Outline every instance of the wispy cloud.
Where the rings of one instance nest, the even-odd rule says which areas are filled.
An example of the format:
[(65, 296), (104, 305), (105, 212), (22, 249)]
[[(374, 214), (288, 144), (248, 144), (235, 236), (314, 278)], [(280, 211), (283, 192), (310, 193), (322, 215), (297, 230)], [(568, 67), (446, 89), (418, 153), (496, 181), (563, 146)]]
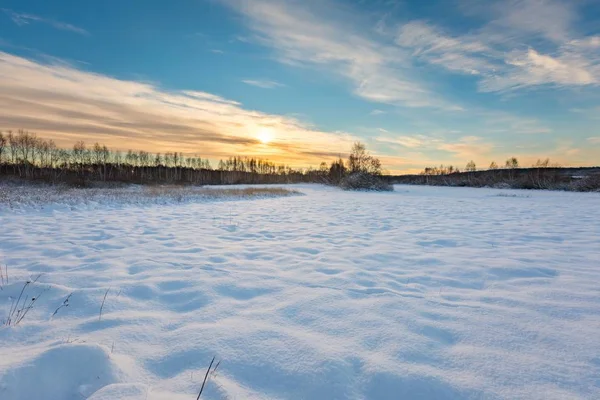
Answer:
[(372, 110), (369, 114), (369, 115), (374, 116), (382, 115), (385, 114), (385, 111), (379, 110), (380, 109), (376, 109)]
[(574, 26), (577, 14), (574, 2), (547, 0), (512, 0), (508, 1), (495, 1), (480, 10), (478, 4), (467, 2), (469, 6), (488, 20), (482, 27), (465, 34), (451, 34), (439, 27), (424, 21), (412, 21), (400, 27), (396, 42), (399, 46), (412, 52), (413, 57), (452, 72), (477, 76), (479, 80), (479, 90), (485, 92), (503, 92), (542, 86), (560, 88), (583, 86), (594, 86), (600, 84), (600, 36), (587, 36), (578, 34)]
[(89, 35), (89, 32), (84, 29), (71, 24), (55, 20), (50, 18), (46, 18), (39, 16), (31, 14), (25, 13), (19, 13), (9, 9), (2, 8), (1, 10), (5, 13), (11, 18), (14, 23), (20, 26), (24, 26), (33, 23), (41, 23), (49, 25), (57, 29), (77, 33), (83, 35)]
[(457, 157), (462, 160), (468, 160), (474, 158), (479, 158), (483, 156), (489, 156), (492, 152), (494, 148), (493, 144), (485, 141), (483, 138), (475, 136), (468, 136), (460, 138), (458, 141), (451, 143), (443, 143), (438, 146), (439, 149), (453, 153)]
[(590, 143), (594, 145), (600, 145), (600, 136), (596, 136), (598, 137), (590, 137), (586, 140)]
[(489, 8), (481, 10), (483, 14), (492, 13), (491, 21), (486, 28), (487, 33), (503, 33), (502, 42), (512, 39), (516, 41), (530, 41), (537, 38), (561, 44), (568, 40), (573, 33), (573, 24), (577, 21), (576, 1), (564, 0), (496, 0), (484, 5)]
[(282, 84), (274, 81), (268, 80), (244, 79), (246, 80), (242, 80), (243, 83), (265, 89), (271, 89), (286, 86)]
[(547, 134), (552, 132), (552, 129), (542, 122), (535, 118), (531, 118), (523, 117), (500, 111), (482, 111), (477, 116), (481, 121), (481, 127), (490, 134), (513, 134), (526, 135)]
[(395, 46), (387, 45), (371, 39), (363, 32), (354, 28), (350, 23), (335, 22), (335, 18), (324, 19), (324, 15), (335, 14), (339, 9), (334, 3), (327, 1), (320, 2), (317, 7), (309, 8), (292, 1), (257, 0), (250, 3), (242, 0), (220, 0), (244, 16), (249, 26), (256, 34), (255, 40), (275, 50), (279, 61), (293, 65), (320, 67), (326, 67), (331, 73), (340, 75), (350, 82), (356, 95), (368, 101), (412, 107), (432, 107), (458, 110), (458, 106), (448, 103), (439, 95), (434, 94), (425, 83), (419, 81), (406, 65), (407, 53)]
[(452, 71), (478, 75), (494, 68), (492, 57), (486, 54), (492, 53), (490, 48), (475, 37), (468, 36), (456, 37), (445, 34), (442, 30), (423, 21), (412, 21), (400, 27), (396, 42), (400, 46), (411, 50), (413, 57), (435, 64)]
[(454, 33), (424, 20), (415, 20), (399, 23), (395, 36), (395, 46), (380, 38), (393, 32), (387, 19), (383, 30), (378, 26), (379, 37), (371, 37), (368, 30), (359, 30), (336, 14), (341, 7), (333, 0), (329, 0), (308, 6), (289, 0), (256, 0), (250, 4), (242, 0), (220, 0), (246, 17), (245, 21), (255, 34), (254, 40), (275, 50), (278, 60), (292, 65), (322, 67), (334, 74), (339, 74), (351, 82), (355, 94), (368, 101), (410, 107), (431, 107), (461, 111), (461, 106), (445, 100), (443, 95), (436, 94), (429, 83), (419, 78), (419, 63), (425, 62), (452, 73), (476, 76), (480, 92), (505, 92), (542, 87), (563, 88), (600, 85), (600, 36), (586, 36), (578, 33), (575, 25), (578, 16), (575, 2), (552, 0), (496, 0), (482, 8), (481, 3), (464, 0), (466, 10), (485, 20), (481, 26), (466, 33)]
[[(118, 79), (77, 69), (64, 62), (47, 64), (5, 53), (0, 51), (0, 126), (3, 130), (20, 128), (32, 130), (43, 136), (54, 138), (59, 144), (69, 146), (79, 139), (91, 143), (99, 141), (113, 148), (122, 149), (126, 146), (147, 151), (181, 151), (213, 159), (235, 155), (262, 156), (294, 166), (317, 164), (324, 159), (337, 157), (340, 152), (344, 154), (358, 138), (348, 133), (324, 132), (309, 126), (294, 118), (245, 109), (240, 103), (209, 93), (194, 91), (167, 91), (150, 84)], [(266, 146), (257, 139), (265, 129), (273, 136), (273, 141)]]
[(582, 108), (573, 108), (569, 109), (570, 112), (578, 114), (580, 116), (590, 120), (600, 120), (600, 106), (585, 106)]
[(514, 90), (529, 87), (547, 85), (557, 87), (566, 87), (596, 85), (600, 84), (600, 54), (595, 56), (587, 51), (580, 51), (570, 43), (561, 47), (558, 54), (554, 56), (542, 54), (533, 49), (529, 49), (525, 52), (514, 52), (508, 55), (505, 60), (506, 66), (504, 73), (489, 76), (482, 80), (480, 86), (482, 91), (499, 91)]
[[(391, 136), (377, 137), (375, 140), (382, 143), (394, 145), (398, 145), (407, 148), (411, 148), (411, 149), (424, 147), (427, 144), (433, 143), (434, 139), (432, 138), (428, 138), (422, 135), (417, 135), (415, 136)], [(385, 131), (386, 134), (390, 132)]]
[(452, 141), (442, 138), (444, 137), (419, 134), (411, 135), (390, 135), (379, 137), (375, 139), (378, 142), (414, 150), (419, 149), (421, 152), (442, 151), (450, 153), (450, 158), (442, 156), (433, 162), (456, 160), (461, 161), (489, 156), (494, 150), (494, 144), (481, 137), (473, 136), (464, 136)]

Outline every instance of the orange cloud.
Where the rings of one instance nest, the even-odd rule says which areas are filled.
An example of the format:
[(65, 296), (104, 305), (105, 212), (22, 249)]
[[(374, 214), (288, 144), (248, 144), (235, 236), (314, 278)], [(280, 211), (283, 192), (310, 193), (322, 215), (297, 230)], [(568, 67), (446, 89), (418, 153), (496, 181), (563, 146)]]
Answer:
[[(241, 104), (209, 93), (190, 91), (167, 91), (150, 84), (123, 80), (79, 70), (63, 63), (55, 64), (44, 64), (6, 53), (0, 52), (0, 126), (4, 129), (27, 129), (37, 132), (40, 136), (52, 138), (61, 146), (71, 146), (77, 139), (91, 143), (98, 141), (114, 149), (126, 150), (130, 148), (153, 152), (179, 151), (213, 159), (235, 155), (263, 157), (294, 166), (316, 165), (325, 159), (329, 160), (337, 156), (341, 150), (346, 151), (357, 138), (347, 133), (333, 133), (316, 130), (293, 118), (245, 109)], [(265, 129), (269, 129), (271, 140), (264, 144), (259, 137)]]

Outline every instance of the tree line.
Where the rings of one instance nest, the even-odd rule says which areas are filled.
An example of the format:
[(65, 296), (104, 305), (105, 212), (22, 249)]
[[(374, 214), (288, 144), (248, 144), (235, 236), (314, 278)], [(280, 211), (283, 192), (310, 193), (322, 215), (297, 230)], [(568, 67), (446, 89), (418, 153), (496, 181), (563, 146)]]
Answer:
[(495, 161), (491, 163), (488, 168), (479, 169), (474, 161), (470, 161), (463, 170), (453, 166), (428, 167), (416, 175), (397, 176), (388, 178), (392, 183), (447, 186), (493, 187), (504, 188), (529, 189), (551, 189), (581, 191), (593, 191), (600, 190), (600, 168), (589, 167), (585, 168), (564, 168), (557, 164), (551, 163), (549, 159), (539, 160), (529, 167), (523, 167), (515, 156), (507, 159), (501, 168)]
[[(421, 170), (420, 175), (429, 176), (459, 174), (465, 172), (470, 172), (505, 169), (509, 170), (521, 168), (519, 160), (515, 157), (511, 157), (507, 159), (502, 167), (493, 160), (487, 168), (478, 168), (475, 162), (472, 160), (468, 162), (463, 170), (452, 165), (447, 166), (443, 165), (431, 167), (426, 167), (422, 172)], [(536, 163), (532, 164), (531, 168), (559, 168), (562, 166), (557, 163), (551, 163), (549, 158), (544, 159), (546, 160), (538, 159)]]
[(59, 148), (53, 140), (40, 138), (34, 133), (23, 130), (16, 131), (0, 132), (0, 175), (53, 182), (63, 182), (81, 185), (91, 181), (101, 181), (139, 183), (224, 184), (245, 184), (294, 183), (309, 182), (338, 184), (350, 173), (362, 171), (381, 175), (381, 163), (367, 153), (363, 144), (357, 144), (357, 152), (353, 153), (346, 162), (341, 158), (330, 163), (322, 162), (319, 168), (296, 169), (261, 158), (235, 156), (220, 160), (214, 169), (209, 160), (196, 155), (190, 156), (180, 152), (152, 153), (141, 151), (114, 151), (98, 142), (89, 147), (82, 141), (76, 142), (72, 148)]
[(20, 130), (16, 132), (0, 132), (0, 176), (13, 176), (26, 179), (82, 185), (96, 181), (135, 183), (166, 183), (207, 185), (224, 184), (250, 184), (321, 183), (338, 185), (346, 189), (391, 190), (390, 183), (398, 183), (455, 186), (495, 186), (523, 188), (581, 190), (600, 190), (600, 170), (592, 168), (573, 170), (562, 168), (548, 160), (538, 160), (532, 167), (522, 168), (517, 157), (510, 157), (501, 168), (493, 161), (487, 169), (478, 169), (474, 161), (470, 161), (463, 170), (453, 166), (426, 167), (420, 174), (397, 176), (384, 175), (380, 160), (370, 154), (362, 143), (355, 143), (347, 160), (340, 158), (331, 162), (322, 162), (318, 168), (296, 169), (259, 158), (235, 156), (220, 160), (215, 169), (207, 158), (187, 155), (181, 152), (151, 153), (143, 151), (114, 151), (96, 142), (90, 147), (78, 140), (71, 148), (60, 148), (51, 140), (40, 138), (34, 133)]

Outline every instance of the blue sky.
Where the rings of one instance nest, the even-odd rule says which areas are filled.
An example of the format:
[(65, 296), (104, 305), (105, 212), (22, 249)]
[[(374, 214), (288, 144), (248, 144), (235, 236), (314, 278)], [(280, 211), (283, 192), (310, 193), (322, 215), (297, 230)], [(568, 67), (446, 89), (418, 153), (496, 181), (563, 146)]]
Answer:
[(4, 0), (0, 4), (0, 124), (1, 130), (25, 128), (69, 146), (80, 138), (91, 144), (97, 140), (114, 148), (156, 151), (182, 151), (214, 159), (234, 154), (258, 155), (298, 166), (313, 165), (347, 152), (353, 140), (363, 140), (391, 172), (410, 172), (441, 163), (462, 166), (472, 159), (481, 167), (517, 155), (525, 165), (546, 157), (565, 165), (598, 165), (600, 152), (600, 2), (592, 0), (507, 0), (497, 1), (451, 0), (430, 1), (358, 0), (194, 0), (168, 1), (146, 0), (87, 2), (76, 1)]

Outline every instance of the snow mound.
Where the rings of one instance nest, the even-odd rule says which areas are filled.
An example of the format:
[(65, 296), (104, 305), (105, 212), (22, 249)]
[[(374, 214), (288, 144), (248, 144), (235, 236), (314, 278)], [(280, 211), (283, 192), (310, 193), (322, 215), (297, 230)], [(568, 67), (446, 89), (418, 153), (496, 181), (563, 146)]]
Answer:
[(142, 384), (114, 384), (105, 386), (92, 395), (88, 400), (111, 400), (115, 399), (124, 400), (143, 400), (147, 399), (149, 390), (147, 386)]
[(102, 346), (87, 344), (70, 344), (54, 347), (27, 361), (18, 367), (8, 371), (0, 378), (0, 399), (23, 400), (40, 399), (49, 400), (79, 400), (83, 398), (87, 398), (102, 387), (119, 381), (120, 371), (112, 362), (107, 351)]

